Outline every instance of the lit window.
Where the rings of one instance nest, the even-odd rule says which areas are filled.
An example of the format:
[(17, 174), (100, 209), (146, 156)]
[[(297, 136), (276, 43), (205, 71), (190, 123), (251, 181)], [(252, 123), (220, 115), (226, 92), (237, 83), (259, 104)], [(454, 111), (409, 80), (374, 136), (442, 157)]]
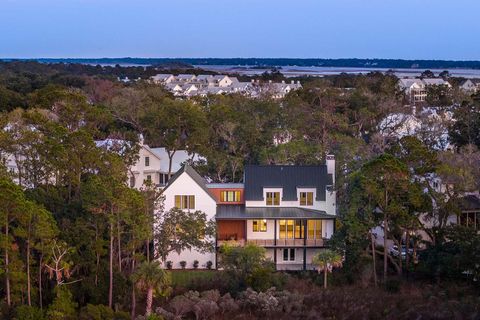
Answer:
[(300, 192), (300, 205), (303, 206), (312, 206), (313, 204), (313, 192)]
[(149, 166), (150, 164), (150, 158), (149, 157), (145, 157), (145, 166)]
[(180, 209), (195, 209), (195, 196), (191, 195), (175, 195), (175, 207), (176, 207)]
[(262, 219), (264, 220), (253, 220), (253, 232), (266, 232), (267, 230), (267, 223), (266, 219)]
[(221, 194), (221, 201), (224, 202), (240, 202), (240, 191), (222, 191)]
[(285, 248), (287, 249), (283, 249), (283, 261), (295, 261), (295, 249), (293, 248)]
[(266, 192), (266, 205), (270, 205), (270, 206), (274, 205), (275, 206), (279, 206), (280, 204), (280, 192)]
[(307, 235), (308, 239), (321, 239), (322, 237), (322, 221), (320, 220), (308, 220), (307, 225)]
[(280, 228), (279, 237), (281, 239), (303, 239), (304, 237), (304, 225), (302, 221), (303, 220), (279, 220), (279, 230)]

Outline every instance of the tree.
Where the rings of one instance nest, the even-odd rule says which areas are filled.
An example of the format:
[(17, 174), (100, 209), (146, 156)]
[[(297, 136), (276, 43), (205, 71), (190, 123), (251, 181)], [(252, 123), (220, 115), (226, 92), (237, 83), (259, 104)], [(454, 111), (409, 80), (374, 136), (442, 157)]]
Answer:
[(139, 290), (146, 291), (147, 298), (146, 299), (146, 309), (145, 314), (147, 317), (150, 316), (152, 309), (152, 303), (154, 294), (161, 296), (164, 296), (168, 294), (170, 290), (170, 282), (171, 284), (170, 274), (165, 270), (160, 267), (160, 263), (157, 261), (150, 262), (145, 262), (141, 264), (132, 276), (132, 280), (135, 285)]
[(328, 250), (323, 250), (313, 257), (312, 263), (318, 267), (318, 271), (319, 273), (323, 271), (324, 275), (324, 288), (327, 289), (327, 276), (328, 272), (331, 272), (333, 268), (340, 267), (342, 266), (342, 256), (336, 252), (326, 249)]
[(156, 254), (163, 263), (170, 252), (175, 252), (180, 253), (182, 250), (195, 248), (201, 251), (209, 251), (213, 250), (213, 241), (214, 229), (213, 222), (207, 222), (206, 214), (200, 211), (185, 211), (177, 208), (173, 208), (165, 212), (158, 212), (155, 219), (154, 232), (154, 242)]
[(420, 76), (422, 78), (434, 78), (435, 76), (435, 74), (430, 70), (426, 70), (422, 72)]

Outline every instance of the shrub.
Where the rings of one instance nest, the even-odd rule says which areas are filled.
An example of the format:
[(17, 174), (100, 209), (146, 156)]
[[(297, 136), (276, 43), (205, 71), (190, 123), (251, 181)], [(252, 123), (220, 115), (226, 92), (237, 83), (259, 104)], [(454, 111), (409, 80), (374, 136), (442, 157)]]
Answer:
[(212, 269), (213, 263), (212, 261), (207, 261), (206, 266), (206, 267), (208, 270)]
[(196, 269), (198, 269), (199, 263), (199, 261), (198, 260), (194, 260), (193, 264), (193, 268)]
[(17, 307), (15, 311), (15, 315), (14, 320), (44, 320), (45, 318), (43, 312), (39, 308), (31, 306), (23, 305), (18, 307)]
[(166, 264), (167, 269), (170, 270), (171, 270), (173, 266), (173, 262), (171, 261), (167, 261)]
[(82, 320), (113, 320), (114, 318), (114, 311), (107, 306), (103, 305), (97, 305), (87, 304), (87, 306), (86, 306), (81, 309), (79, 319)]
[(182, 269), (185, 269), (186, 265), (186, 261), (180, 261), (180, 265)]
[(57, 286), (55, 289), (56, 296), (52, 303), (49, 307), (47, 313), (47, 318), (50, 320), (59, 320), (76, 319), (76, 310), (77, 305), (74, 301), (71, 293), (66, 286)]
[(385, 286), (385, 290), (390, 293), (398, 293), (400, 290), (400, 286), (401, 284), (399, 280), (395, 279), (390, 279), (386, 281)]

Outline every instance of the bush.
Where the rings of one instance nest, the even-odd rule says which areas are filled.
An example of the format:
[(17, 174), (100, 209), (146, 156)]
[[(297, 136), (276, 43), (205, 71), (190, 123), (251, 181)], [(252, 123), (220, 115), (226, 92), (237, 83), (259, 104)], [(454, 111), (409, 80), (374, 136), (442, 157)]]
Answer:
[(173, 262), (171, 261), (167, 261), (166, 264), (167, 269), (170, 270), (171, 270), (173, 266)]
[(207, 269), (210, 270), (212, 269), (213, 263), (212, 261), (207, 261), (206, 266)]
[(180, 261), (180, 265), (182, 269), (185, 269), (186, 265), (186, 261)]
[(59, 320), (76, 319), (76, 310), (77, 305), (74, 301), (71, 293), (66, 286), (57, 286), (55, 289), (56, 296), (52, 303), (49, 307), (47, 313), (47, 318), (50, 320)]
[(107, 306), (103, 305), (97, 305), (87, 304), (87, 306), (86, 306), (81, 309), (79, 319), (84, 320), (113, 320), (114, 318), (114, 311)]
[(386, 281), (385, 286), (385, 290), (390, 293), (398, 293), (400, 290), (400, 286), (401, 284), (399, 280), (395, 279), (390, 279)]
[(15, 311), (15, 315), (14, 320), (44, 320), (45, 318), (43, 312), (43, 311), (36, 307), (24, 305), (17, 307)]
[(194, 260), (193, 264), (193, 268), (196, 269), (198, 269), (199, 263), (199, 261), (198, 260)]

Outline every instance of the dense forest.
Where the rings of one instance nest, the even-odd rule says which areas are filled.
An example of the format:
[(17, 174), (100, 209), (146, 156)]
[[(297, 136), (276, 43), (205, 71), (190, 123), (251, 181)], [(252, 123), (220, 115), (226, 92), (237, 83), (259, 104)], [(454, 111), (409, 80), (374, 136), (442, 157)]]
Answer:
[[(397, 78), (391, 74), (344, 75), (302, 79), (303, 89), (291, 92), (283, 100), (253, 99), (239, 95), (219, 95), (182, 100), (176, 99), (161, 87), (144, 80), (157, 72), (154, 68), (41, 63), (15, 61), (0, 63), (0, 251), (0, 273), (1, 317), (8, 319), (142, 319), (145, 313), (151, 319), (237, 319), (270, 318), (275, 319), (356, 318), (360, 312), (371, 318), (475, 318), (479, 316), (480, 238), (474, 228), (447, 225), (448, 216), (460, 214), (463, 195), (480, 190), (480, 96), (465, 94), (458, 87), (459, 79), (451, 79), (453, 87), (447, 90), (429, 89), (426, 105), (411, 108), (397, 87)], [(211, 244), (199, 242), (199, 234), (212, 234), (216, 231), (202, 212), (163, 211), (161, 190), (147, 184), (143, 190), (130, 189), (126, 184), (128, 167), (136, 160), (140, 133), (148, 146), (187, 151), (202, 156), (203, 161), (190, 163), (212, 182), (241, 182), (244, 164), (323, 164), (327, 154), (335, 154), (337, 165), (338, 220), (330, 254), (319, 258), (318, 264), (324, 275), (307, 272), (291, 274), (274, 272), (262, 249), (254, 246), (222, 249), (223, 271), (193, 271), (183, 273), (161, 269), (157, 260), (163, 261), (168, 252), (193, 247), (211, 248)], [(373, 244), (371, 230), (378, 225), (388, 226), (388, 236), (401, 247), (403, 234), (409, 234), (408, 244), (416, 254), (405, 259)], [(126, 148), (108, 149), (96, 147), (95, 140), (107, 138), (130, 141)], [(408, 121), (412, 116), (419, 124), (416, 132), (397, 133)], [(13, 175), (5, 166), (8, 154), (16, 157), (19, 172)], [(441, 193), (430, 185), (432, 177), (439, 178), (446, 187)], [(432, 240), (423, 244), (416, 230), (427, 233)], [(432, 226), (421, 224), (422, 216), (438, 222)], [(126, 76), (140, 80), (127, 83), (116, 80)], [(329, 274), (328, 262), (337, 267)], [(439, 144), (447, 136), (448, 146)]]
[[(363, 59), (355, 58), (333, 59), (321, 59), (315, 58), (309, 59), (287, 58), (133, 58), (127, 57), (125, 58), (84, 58), (80, 59), (70, 58), (46, 58), (34, 59), (37, 61), (47, 63), (79, 63), (96, 65), (111, 64), (155, 65), (162, 64), (177, 64), (181, 63), (193, 65), (222, 65), (245, 66), (265, 66), (270, 67), (293, 66), (298, 66), (309, 67), (313, 66), (322, 67), (329, 67), (388, 68), (443, 69), (453, 69), (457, 68), (476, 69), (480, 69), (480, 61), (429, 60), (380, 59)], [(15, 59), (4, 59), (4, 61), (9, 61)]]

